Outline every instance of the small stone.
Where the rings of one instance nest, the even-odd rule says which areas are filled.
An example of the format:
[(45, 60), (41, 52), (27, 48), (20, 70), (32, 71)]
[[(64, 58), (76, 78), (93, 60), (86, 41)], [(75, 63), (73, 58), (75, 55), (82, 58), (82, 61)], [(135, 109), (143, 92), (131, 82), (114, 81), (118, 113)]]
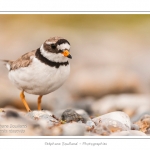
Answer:
[(140, 129), (139, 130), (145, 133), (147, 133), (149, 128), (150, 128), (150, 115), (144, 115), (140, 120), (135, 123), (137, 125), (138, 125)]
[(51, 128), (50, 132), (51, 134), (49, 135), (54, 136), (61, 136), (63, 131), (61, 126), (55, 126)]
[(53, 114), (49, 111), (42, 110), (40, 111), (35, 110), (35, 111), (28, 112), (27, 115), (28, 116), (34, 119), (39, 118), (44, 115), (47, 114), (47, 115), (51, 115)]
[(100, 135), (107, 136), (111, 134), (111, 133), (110, 129), (106, 128), (108, 127), (104, 125), (100, 125), (96, 126), (93, 130), (90, 130), (95, 133)]
[(15, 118), (19, 118), (20, 116), (18, 112), (13, 110), (10, 110), (6, 111), (6, 117), (8, 118), (12, 117)]
[(131, 129), (131, 124), (129, 116), (123, 112), (119, 111), (114, 112), (108, 113), (106, 114), (92, 119), (93, 122), (97, 125), (102, 122), (108, 123), (105, 125), (108, 126), (108, 124), (113, 126), (114, 127), (118, 127), (120, 128), (121, 126), (122, 130), (127, 130)]
[(44, 124), (42, 125), (47, 124), (47, 128), (48, 126), (49, 128), (54, 126), (60, 123), (60, 122), (57, 118), (56, 119), (54, 115), (52, 115), (52, 113), (48, 111), (32, 111), (28, 113), (27, 114), (26, 116), (34, 120), (40, 121), (40, 123)]
[(86, 130), (85, 125), (82, 123), (72, 122), (74, 123), (71, 123), (63, 124), (62, 127), (63, 132), (62, 133), (63, 136), (83, 136)]
[(62, 120), (67, 122), (68, 123), (74, 121), (78, 122), (79, 121), (83, 121), (83, 118), (81, 117), (82, 116), (77, 113), (75, 113), (77, 112), (72, 109), (68, 109), (66, 110), (62, 113), (61, 118)]
[(94, 128), (90, 130), (93, 132), (100, 135), (110, 135), (112, 133), (120, 131), (126, 131), (130, 129), (131, 127), (130, 120), (128, 116), (123, 112), (122, 112), (116, 111), (118, 112), (113, 112), (97, 117), (92, 119), (92, 120), (95, 124)]
[(117, 121), (106, 118), (107, 119), (103, 119), (98, 123), (100, 124), (98, 124), (94, 127), (93, 132), (101, 135), (108, 135), (114, 132), (121, 131), (126, 131), (127, 130), (126, 126), (125, 126), (121, 123)]

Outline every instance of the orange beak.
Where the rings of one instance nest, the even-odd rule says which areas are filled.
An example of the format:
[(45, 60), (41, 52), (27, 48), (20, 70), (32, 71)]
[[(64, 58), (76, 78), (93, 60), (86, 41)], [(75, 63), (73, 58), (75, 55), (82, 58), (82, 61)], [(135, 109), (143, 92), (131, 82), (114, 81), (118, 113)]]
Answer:
[(62, 53), (64, 56), (69, 58), (72, 59), (72, 57), (69, 52), (68, 50), (64, 50)]

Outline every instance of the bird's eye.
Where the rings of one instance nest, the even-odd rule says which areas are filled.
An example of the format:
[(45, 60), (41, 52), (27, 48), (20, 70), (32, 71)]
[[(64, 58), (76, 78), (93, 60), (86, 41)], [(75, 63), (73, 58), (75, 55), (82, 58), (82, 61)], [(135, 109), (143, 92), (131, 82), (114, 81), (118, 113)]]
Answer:
[(56, 48), (55, 44), (51, 44), (51, 48), (54, 49)]

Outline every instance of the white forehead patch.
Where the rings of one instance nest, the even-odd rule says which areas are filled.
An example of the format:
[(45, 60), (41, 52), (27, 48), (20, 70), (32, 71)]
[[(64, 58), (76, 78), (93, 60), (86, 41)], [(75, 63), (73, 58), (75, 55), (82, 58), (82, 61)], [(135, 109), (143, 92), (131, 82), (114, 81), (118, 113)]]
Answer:
[(64, 43), (57, 46), (58, 51), (59, 50), (63, 50), (65, 49), (69, 50), (70, 49), (70, 45), (68, 43)]
[(46, 44), (50, 45), (51, 44), (55, 42), (46, 41)]

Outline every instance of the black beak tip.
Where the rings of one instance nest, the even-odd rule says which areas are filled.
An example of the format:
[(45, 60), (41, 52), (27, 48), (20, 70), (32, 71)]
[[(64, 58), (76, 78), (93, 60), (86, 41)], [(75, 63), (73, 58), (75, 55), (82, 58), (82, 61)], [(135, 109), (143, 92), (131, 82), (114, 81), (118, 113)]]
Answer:
[(70, 53), (67, 57), (71, 59), (72, 59), (72, 55), (71, 57)]

